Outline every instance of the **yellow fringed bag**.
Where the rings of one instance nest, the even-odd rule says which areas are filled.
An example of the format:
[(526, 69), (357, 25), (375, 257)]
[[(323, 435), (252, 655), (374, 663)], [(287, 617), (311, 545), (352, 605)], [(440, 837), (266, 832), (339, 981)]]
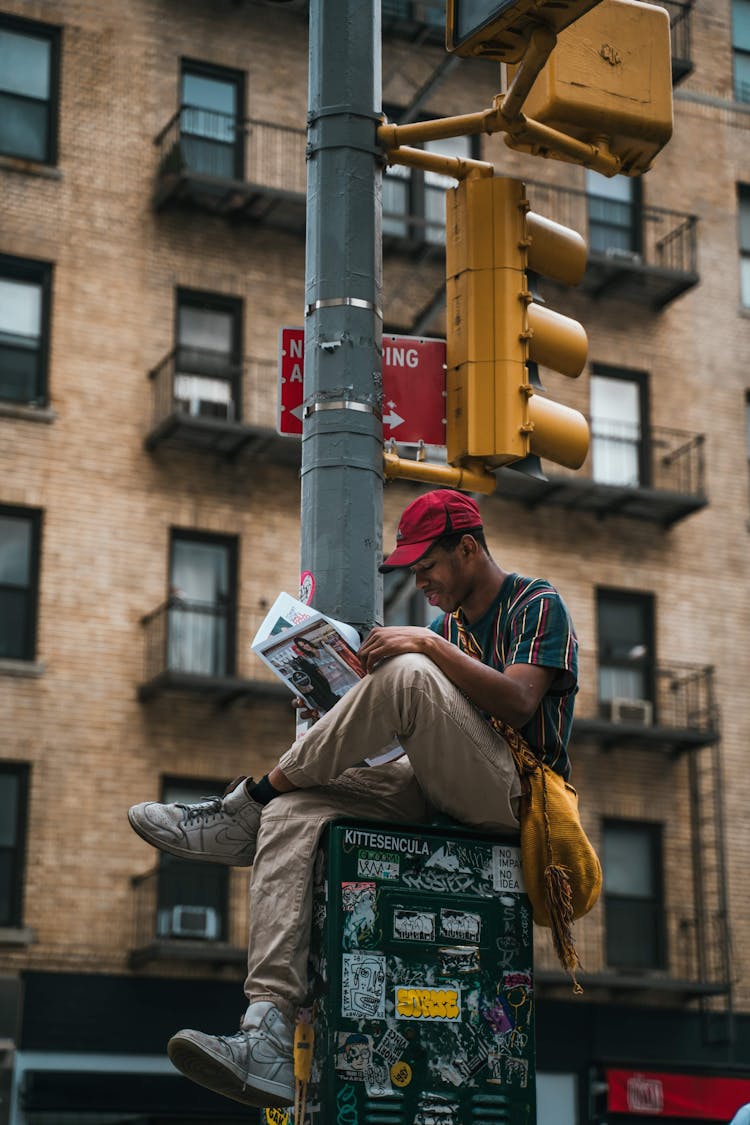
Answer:
[(559, 774), (541, 762), (518, 732), (504, 724), (496, 724), (514, 758), (522, 784), (520, 819), (521, 859), (525, 887), (531, 903), (534, 923), (551, 928), (554, 948), (562, 966), (571, 975), (576, 993), (583, 992), (575, 974), (581, 966), (573, 939), (572, 922), (589, 912), (599, 898), (602, 885), (602, 871), (598, 857), (581, 824), (576, 790)]

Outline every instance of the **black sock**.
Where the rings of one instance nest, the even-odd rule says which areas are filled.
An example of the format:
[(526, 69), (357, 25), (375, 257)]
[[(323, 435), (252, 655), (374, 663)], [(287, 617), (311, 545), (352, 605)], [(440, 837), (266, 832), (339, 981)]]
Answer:
[(267, 773), (257, 782), (251, 785), (246, 783), (247, 791), (250, 797), (263, 806), (267, 805), (272, 799), (280, 795), (282, 791), (278, 790), (270, 783)]

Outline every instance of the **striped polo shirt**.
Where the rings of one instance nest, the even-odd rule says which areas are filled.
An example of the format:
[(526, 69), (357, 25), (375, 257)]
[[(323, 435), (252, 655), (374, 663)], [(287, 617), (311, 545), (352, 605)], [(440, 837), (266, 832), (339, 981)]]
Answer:
[[(534, 664), (558, 670), (558, 674), (536, 712), (519, 731), (534, 750), (542, 756), (544, 761), (567, 779), (571, 770), (567, 749), (571, 731), (578, 673), (577, 640), (566, 606), (556, 589), (546, 581), (511, 574), (506, 577), (494, 602), (477, 622), (469, 623), (462, 616), (462, 622), (481, 650), (482, 662), (501, 671), (510, 664)], [(443, 614), (431, 623), (430, 628), (458, 646), (458, 628), (453, 616)]]

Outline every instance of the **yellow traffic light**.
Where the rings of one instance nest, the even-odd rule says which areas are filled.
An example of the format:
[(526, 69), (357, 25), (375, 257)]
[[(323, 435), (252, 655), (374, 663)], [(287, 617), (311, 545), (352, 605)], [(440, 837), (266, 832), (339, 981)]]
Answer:
[(446, 49), (462, 56), (476, 56), (510, 62), (518, 61), (525, 52), (531, 31), (540, 25), (548, 27), (554, 32), (559, 32), (597, 4), (601, 0), (446, 0)]
[(581, 325), (534, 302), (526, 273), (533, 272), (575, 285), (582, 277), (586, 261), (586, 247), (580, 235), (529, 211), (522, 181), (496, 177), (465, 180), (447, 194), (446, 251), (447, 320), (447, 460), (454, 465), (477, 459), (494, 468), (534, 455), (577, 469), (588, 454), (588, 426), (581, 413), (544, 398), (535, 382), (533, 365), (541, 364), (574, 378), (582, 372), (587, 356), (587, 337)]
[[(635, 0), (604, 0), (560, 36), (554, 49), (523, 103), (523, 115), (575, 139), (600, 145), (605, 140), (610, 153), (621, 160), (620, 172), (632, 175), (644, 173), (671, 137), (673, 120), (669, 13), (662, 7)], [(534, 146), (508, 135), (505, 140), (511, 148), (534, 153)], [(509, 77), (513, 76), (514, 68), (509, 68)]]

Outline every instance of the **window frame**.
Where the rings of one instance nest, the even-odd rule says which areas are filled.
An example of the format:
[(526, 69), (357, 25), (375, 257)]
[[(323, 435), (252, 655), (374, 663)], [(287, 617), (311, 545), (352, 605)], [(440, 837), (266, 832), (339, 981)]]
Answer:
[(227, 678), (236, 675), (237, 657), (237, 626), (239, 610), (238, 601), (238, 566), (239, 544), (237, 536), (207, 532), (181, 527), (171, 527), (170, 532), (167, 565), (167, 589), (171, 592), (173, 573), (174, 545), (177, 541), (199, 543), (225, 547), (227, 551), (227, 578), (229, 591), (227, 604), (224, 660), (225, 664), (223, 673), (207, 673), (220, 678)]
[[(663, 824), (659, 822), (613, 817), (605, 817), (602, 822), (602, 852), (604, 871), (603, 904), (604, 909), (605, 957), (607, 966), (629, 972), (653, 972), (668, 969), (669, 961), (665, 907)], [(606, 889), (606, 835), (609, 827), (645, 835), (649, 842), (649, 857), (654, 894), (652, 898), (613, 894)], [(653, 911), (654, 931), (653, 962), (648, 965), (630, 965), (611, 959), (609, 937), (612, 927), (609, 920), (610, 912), (608, 908), (613, 901), (622, 904), (648, 904)]]
[(16, 831), (14, 844), (8, 848), (14, 857), (12, 864), (12, 883), (9, 896), (10, 908), (8, 919), (3, 919), (0, 915), (0, 930), (21, 928), (23, 924), (26, 863), (26, 855), (30, 769), (27, 763), (4, 761), (0, 763), (0, 775), (11, 775), (16, 777), (18, 782)]
[[(591, 369), (591, 376), (618, 379), (636, 384), (638, 389), (639, 409), (640, 437), (638, 444), (638, 465), (639, 481), (638, 488), (649, 488), (652, 482), (652, 438), (650, 420), (650, 390), (649, 375), (646, 371), (621, 367), (595, 362)], [(595, 419), (591, 413), (592, 441), (596, 439), (593, 430)]]
[[(743, 244), (742, 229), (743, 209), (747, 212), (747, 224), (750, 229), (750, 184), (738, 183), (737, 188), (737, 237), (740, 272), (740, 308), (750, 310), (750, 237), (746, 246)], [(747, 304), (745, 300), (745, 295), (743, 291), (743, 263), (747, 263), (749, 278), (748, 283)]]
[(0, 402), (23, 406), (42, 408), (49, 404), (49, 364), (51, 325), (53, 264), (45, 261), (25, 258), (0, 253), (0, 277), (4, 280), (38, 284), (41, 295), (41, 320), (38, 353), (38, 383), (35, 396), (30, 399), (20, 399), (5, 397), (2, 393), (2, 379), (0, 375)]
[[(201, 60), (183, 56), (180, 60), (178, 82), (178, 114), (186, 104), (182, 97), (183, 79), (186, 74), (192, 74), (233, 85), (236, 90), (237, 111), (236, 115), (233, 148), (234, 152), (233, 171), (234, 180), (245, 181), (246, 145), (245, 130), (241, 127), (246, 120), (246, 76), (244, 71), (214, 64)], [(180, 136), (183, 131), (182, 121), (180, 123)]]
[(22, 160), (27, 160), (36, 165), (56, 166), (59, 158), (59, 126), (62, 26), (50, 24), (0, 12), (0, 27), (29, 38), (46, 39), (50, 42), (49, 95), (47, 100), (45, 157), (41, 160), (27, 155), (0, 150), (0, 155)]
[[(28, 609), (26, 631), (23, 645), (24, 655), (3, 657), (2, 659), (13, 660), (32, 664), (36, 659), (38, 632), (41, 557), (42, 511), (37, 509), (0, 504), (0, 515), (12, 518), (26, 518), (31, 528), (31, 544), (29, 564), (30, 582), (26, 589), (28, 598)], [(0, 583), (0, 589), (11, 588), (15, 590), (20, 588)]]
[[(646, 648), (646, 656), (643, 663), (643, 673), (644, 699), (651, 702), (656, 713), (657, 695), (656, 691), (655, 610), (655, 597), (651, 592), (630, 590), (602, 586), (596, 588), (597, 676), (604, 667), (628, 669), (628, 663), (623, 660), (615, 660), (603, 661), (604, 637), (602, 631), (602, 602), (607, 600), (612, 604), (617, 603), (631, 607), (637, 605), (642, 608), (645, 625), (645, 634), (642, 641)], [(604, 702), (598, 689), (599, 701), (600, 705)]]
[[(242, 298), (178, 286), (175, 291), (174, 312), (174, 332), (176, 367), (179, 366), (179, 359), (183, 346), (180, 341), (180, 315), (183, 308), (192, 308), (229, 313), (232, 318), (232, 342), (229, 363), (231, 370), (232, 401), (235, 421), (243, 417), (243, 384), (242, 374), (244, 302)], [(210, 377), (220, 378), (220, 376), (210, 372)]]
[(750, 84), (748, 84), (746, 97), (739, 97), (739, 86), (735, 61), (739, 56), (750, 64), (750, 48), (741, 47), (737, 45), (736, 36), (735, 8), (737, 4), (737, 0), (732, 0), (731, 11), (732, 59), (732, 79), (733, 95), (734, 101), (742, 105), (750, 104)]
[[(627, 205), (630, 209), (629, 242), (627, 252), (639, 255), (643, 254), (643, 189), (641, 177), (626, 177), (621, 177), (629, 186), (631, 195)], [(586, 211), (587, 215), (586, 241), (591, 254), (606, 257), (609, 251), (616, 248), (594, 249), (594, 238), (592, 234), (592, 225), (604, 229), (627, 229), (621, 224), (599, 220), (592, 221), (590, 203), (591, 199), (614, 203), (624, 203), (624, 202), (589, 190), (588, 184), (585, 180)]]

